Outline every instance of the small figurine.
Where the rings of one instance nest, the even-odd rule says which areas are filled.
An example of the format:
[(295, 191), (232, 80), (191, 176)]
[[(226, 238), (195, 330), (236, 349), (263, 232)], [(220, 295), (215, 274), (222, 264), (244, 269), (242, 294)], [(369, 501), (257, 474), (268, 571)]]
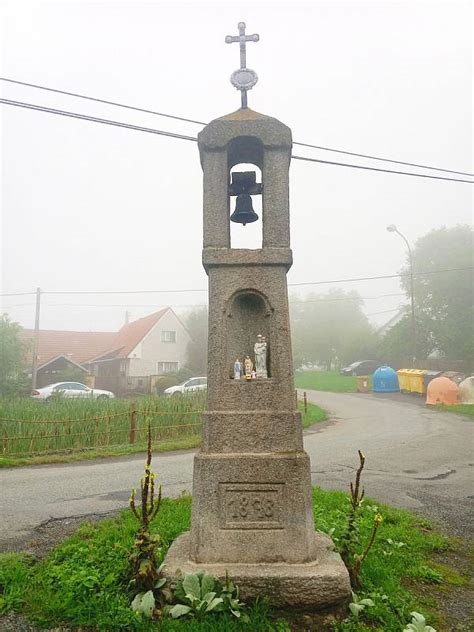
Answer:
[(245, 374), (245, 379), (250, 381), (252, 377), (253, 365), (252, 361), (248, 355), (245, 358), (244, 362)]
[(268, 378), (267, 367), (267, 344), (265, 336), (258, 334), (257, 341), (254, 346), (256, 373), (258, 378)]
[(242, 366), (238, 358), (237, 358), (234, 364), (234, 379), (236, 380), (241, 380)]
[(257, 378), (257, 375), (255, 370), (252, 370), (251, 374), (251, 378), (252, 380)]

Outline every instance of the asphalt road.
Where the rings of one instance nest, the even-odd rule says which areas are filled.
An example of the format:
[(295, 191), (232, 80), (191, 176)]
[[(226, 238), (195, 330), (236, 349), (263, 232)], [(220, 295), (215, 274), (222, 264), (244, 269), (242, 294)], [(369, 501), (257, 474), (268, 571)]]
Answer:
[[(326, 489), (346, 489), (358, 464), (357, 450), (361, 449), (366, 456), (364, 483), (368, 495), (379, 501), (410, 509), (439, 521), (452, 533), (466, 536), (472, 533), (473, 511), (474, 421), (468, 417), (426, 409), (415, 400), (399, 397), (387, 398), (369, 394), (342, 394), (308, 391), (308, 399), (329, 411), (332, 421), (314, 426), (305, 433), (305, 448), (311, 458), (312, 482)], [(0, 550), (10, 548), (31, 538), (36, 527), (49, 519), (110, 512), (125, 506), (132, 487), (136, 487), (143, 470), (144, 457), (142, 455), (67, 464), (44, 465), (0, 470)], [(166, 495), (175, 496), (186, 490), (191, 491), (193, 452), (160, 453), (154, 460), (154, 469)]]

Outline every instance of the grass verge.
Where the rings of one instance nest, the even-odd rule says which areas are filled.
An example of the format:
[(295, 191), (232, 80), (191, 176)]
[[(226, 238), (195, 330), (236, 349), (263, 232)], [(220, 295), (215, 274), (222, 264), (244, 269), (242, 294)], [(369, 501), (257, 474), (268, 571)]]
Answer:
[[(146, 444), (142, 442), (132, 445), (128, 444), (101, 448), (81, 449), (65, 452), (37, 454), (29, 456), (25, 455), (17, 456), (13, 455), (9, 456), (0, 456), (0, 468), (57, 463), (64, 463), (124, 456), (146, 452)], [(199, 447), (201, 440), (201, 435), (194, 434), (171, 440), (153, 442), (153, 449), (154, 453), (191, 449)]]
[[(137, 617), (130, 609), (131, 596), (127, 593), (128, 571), (127, 557), (131, 548), (137, 524), (128, 510), (115, 517), (96, 524), (85, 524), (72, 536), (57, 546), (44, 560), (39, 562), (20, 554), (0, 554), (0, 613), (21, 612), (38, 625), (51, 627), (65, 625), (101, 631), (120, 630), (144, 631), (153, 630), (171, 631), (184, 629), (199, 632), (250, 630), (254, 632), (286, 631), (290, 629), (283, 619), (277, 620), (265, 604), (259, 603), (249, 607), (250, 624), (246, 625), (237, 620), (221, 615), (211, 615), (201, 622), (196, 620), (176, 621), (166, 620), (153, 624)], [(436, 626), (443, 620), (443, 613), (437, 610), (436, 590), (447, 590), (450, 585), (460, 588), (465, 580), (454, 568), (434, 564), (432, 559), (437, 553), (447, 551), (451, 545), (448, 539), (431, 528), (427, 522), (407, 512), (384, 506), (375, 507), (373, 501), (366, 500), (361, 522), (362, 539), (368, 537), (373, 523), (374, 511), (380, 511), (384, 517), (376, 542), (365, 562), (362, 573), (364, 589), (358, 596), (371, 598), (375, 605), (366, 608), (358, 617), (349, 616), (345, 621), (334, 624), (332, 629), (342, 632), (385, 631), (400, 631), (411, 620), (410, 611), (422, 612), (431, 624)], [(348, 499), (345, 493), (316, 489), (312, 492), (315, 523), (320, 530), (331, 534), (336, 544), (343, 533)], [(171, 542), (190, 526), (191, 497), (183, 496), (175, 500), (165, 499), (162, 508), (152, 526), (152, 531), (159, 532), (163, 540), (160, 557), (164, 556)]]
[(334, 371), (297, 371), (295, 374), (295, 384), (297, 388), (304, 389), (317, 390), (331, 392), (357, 392), (357, 378), (354, 376), (343, 376)]
[(327, 412), (318, 406), (314, 404), (307, 402), (307, 413), (304, 412), (304, 406), (303, 402), (299, 401), (298, 404), (298, 408), (302, 416), (302, 422), (303, 428), (307, 428), (311, 426), (316, 423), (322, 422), (327, 420), (328, 418)]
[(462, 414), (467, 416), (474, 417), (474, 404), (461, 404), (449, 406), (443, 405), (441, 404), (436, 406), (436, 409), (440, 410), (444, 412), (448, 412)]

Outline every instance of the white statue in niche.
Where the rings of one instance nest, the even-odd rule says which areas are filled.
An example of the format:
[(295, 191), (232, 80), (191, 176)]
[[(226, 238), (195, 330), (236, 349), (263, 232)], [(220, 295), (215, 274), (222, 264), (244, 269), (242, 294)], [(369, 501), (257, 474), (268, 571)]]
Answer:
[(241, 363), (238, 358), (237, 358), (234, 364), (234, 379), (236, 380), (240, 380), (241, 378), (242, 371), (242, 367)]
[(257, 337), (257, 341), (254, 346), (255, 362), (256, 374), (257, 378), (268, 378), (267, 369), (267, 344), (265, 336), (263, 336), (260, 333)]

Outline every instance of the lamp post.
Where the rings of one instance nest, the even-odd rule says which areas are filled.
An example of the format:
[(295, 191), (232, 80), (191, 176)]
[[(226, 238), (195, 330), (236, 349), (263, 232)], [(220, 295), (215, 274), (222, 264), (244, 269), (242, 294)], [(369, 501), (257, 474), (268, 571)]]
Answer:
[(413, 259), (411, 247), (407, 239), (397, 228), (394, 224), (387, 226), (387, 231), (397, 233), (404, 241), (407, 247), (409, 258), (410, 291), (411, 305), (411, 319), (412, 341), (412, 365), (414, 368), (416, 363), (417, 347), (416, 325), (415, 316), (414, 288), (413, 265)]

